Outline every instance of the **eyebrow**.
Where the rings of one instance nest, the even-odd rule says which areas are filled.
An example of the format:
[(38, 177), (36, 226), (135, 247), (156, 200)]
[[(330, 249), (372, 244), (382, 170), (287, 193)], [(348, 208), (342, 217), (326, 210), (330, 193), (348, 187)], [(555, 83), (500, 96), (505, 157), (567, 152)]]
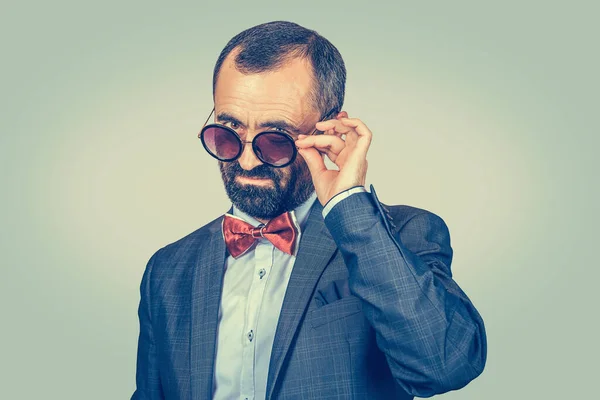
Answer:
[[(302, 133), (300, 129), (292, 124), (284, 120), (278, 119), (280, 120), (272, 120), (261, 122), (258, 126), (259, 129), (274, 128), (279, 129), (296, 134), (300, 134)], [(245, 126), (239, 119), (230, 114), (226, 112), (222, 112), (217, 115), (217, 120), (220, 121), (238, 124), (242, 126)]]

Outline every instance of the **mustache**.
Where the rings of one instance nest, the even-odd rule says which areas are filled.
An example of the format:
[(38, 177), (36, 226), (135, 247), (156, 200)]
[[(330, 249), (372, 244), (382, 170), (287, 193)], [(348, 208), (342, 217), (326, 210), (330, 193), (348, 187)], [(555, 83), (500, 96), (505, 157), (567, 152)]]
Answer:
[(275, 181), (279, 179), (279, 175), (275, 172), (274, 168), (267, 165), (259, 165), (251, 170), (246, 170), (241, 167), (238, 162), (234, 162), (227, 166), (226, 167), (227, 174), (231, 177), (235, 177), (238, 176), (252, 178), (264, 178), (271, 179)]

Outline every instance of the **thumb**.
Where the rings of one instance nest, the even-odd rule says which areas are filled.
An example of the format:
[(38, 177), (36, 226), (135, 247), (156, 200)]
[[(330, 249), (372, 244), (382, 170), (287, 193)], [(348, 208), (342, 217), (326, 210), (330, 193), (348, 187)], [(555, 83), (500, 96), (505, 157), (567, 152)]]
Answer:
[(322, 172), (327, 170), (322, 156), (313, 146), (308, 148), (298, 148), (298, 152), (305, 160), (311, 174), (314, 178), (321, 174)]

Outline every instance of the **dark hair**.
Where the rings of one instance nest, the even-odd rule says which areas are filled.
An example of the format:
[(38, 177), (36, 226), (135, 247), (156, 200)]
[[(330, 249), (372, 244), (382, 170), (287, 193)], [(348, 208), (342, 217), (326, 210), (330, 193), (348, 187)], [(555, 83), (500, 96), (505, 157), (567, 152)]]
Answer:
[(326, 117), (329, 112), (339, 112), (343, 105), (345, 91), (346, 71), (343, 59), (336, 47), (318, 33), (291, 22), (283, 21), (274, 21), (252, 27), (238, 34), (230, 40), (220, 54), (215, 66), (213, 76), (213, 97), (220, 69), (226, 57), (235, 49), (239, 51), (235, 58), (235, 66), (241, 72), (247, 74), (276, 70), (292, 58), (305, 58), (311, 61), (315, 83), (311, 95), (316, 109), (321, 113), (321, 118)]

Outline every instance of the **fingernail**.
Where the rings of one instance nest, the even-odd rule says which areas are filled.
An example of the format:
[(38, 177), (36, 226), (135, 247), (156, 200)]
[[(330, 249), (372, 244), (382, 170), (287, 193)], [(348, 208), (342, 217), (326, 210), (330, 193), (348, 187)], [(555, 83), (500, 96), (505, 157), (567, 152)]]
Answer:
[(299, 134), (298, 137), (300, 139), (305, 137), (308, 135), (303, 134)]

